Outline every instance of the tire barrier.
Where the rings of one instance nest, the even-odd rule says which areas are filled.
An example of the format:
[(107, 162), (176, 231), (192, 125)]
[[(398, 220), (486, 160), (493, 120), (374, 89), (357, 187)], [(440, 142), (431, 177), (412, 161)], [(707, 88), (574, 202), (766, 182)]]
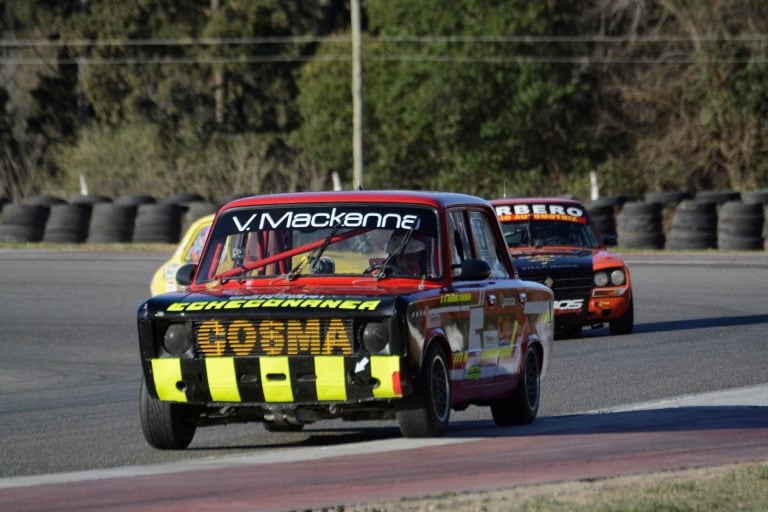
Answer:
[(183, 208), (177, 205), (171, 204), (143, 204), (138, 207), (136, 216), (132, 241), (135, 243), (178, 243), (180, 237)]
[(215, 213), (218, 211), (217, 205), (211, 202), (197, 201), (188, 204), (187, 211), (184, 213), (182, 227), (182, 233), (186, 232), (189, 227), (198, 219), (204, 216)]
[(36, 206), (44, 206), (49, 207), (58, 204), (64, 204), (67, 202), (65, 200), (59, 197), (46, 194), (40, 195), (32, 196), (23, 203), (26, 204)]
[(720, 207), (717, 226), (717, 245), (718, 249), (737, 250), (762, 250), (764, 243), (764, 207), (762, 203), (743, 203), (739, 201), (731, 201), (725, 203)]
[(38, 242), (42, 240), (46, 223), (49, 213), (50, 207), (45, 205), (33, 205), (25, 204), (9, 203), (4, 206), (2, 213), (2, 221), (0, 224), (0, 242)]
[[(626, 196), (602, 197), (584, 204), (602, 236), (615, 236), (621, 248), (689, 250), (707, 249), (738, 250), (768, 250), (768, 188), (737, 193), (732, 191), (704, 191), (694, 195), (681, 191), (659, 191), (645, 193), (644, 201), (630, 202)], [(8, 197), (0, 196), (0, 242), (105, 243), (177, 243), (191, 224), (202, 216), (214, 213), (224, 204), (253, 194), (233, 193), (210, 202), (197, 194), (180, 194), (159, 200), (150, 195), (126, 195), (117, 197), (113, 202), (105, 195), (74, 195), (68, 202), (57, 196), (46, 194), (36, 195), (21, 203), (14, 203)]]
[(147, 195), (127, 195), (121, 196), (115, 199), (114, 204), (124, 206), (133, 206), (137, 207), (142, 204), (153, 204), (157, 202), (153, 196)]
[(628, 248), (651, 249), (663, 248), (664, 241), (662, 207), (661, 203), (626, 202), (617, 217), (618, 244), (622, 247)]
[(701, 203), (714, 203), (718, 205), (722, 204), (728, 201), (738, 201), (742, 195), (738, 192), (727, 190), (725, 191), (705, 191), (697, 192), (694, 197), (694, 201)]
[(614, 206), (596, 206), (588, 205), (586, 208), (590, 215), (596, 228), (603, 237), (617, 237), (615, 214), (614, 213)]
[(758, 190), (750, 191), (746, 191), (741, 193), (741, 199), (743, 203), (748, 204), (758, 203), (763, 205), (768, 204), (768, 189), (760, 189)]
[(133, 237), (134, 225), (138, 206), (107, 203), (94, 205), (91, 216), (87, 241), (91, 243), (130, 243)]
[(717, 202), (698, 202), (694, 200), (682, 200), (674, 210), (671, 228), (667, 236), (666, 249), (677, 250), (707, 249), (717, 247)]
[(50, 207), (50, 213), (46, 222), (42, 242), (61, 243), (83, 243), (87, 238), (92, 206), (87, 204), (58, 204)]
[(689, 191), (654, 191), (644, 194), (645, 202), (656, 202), (660, 203), (665, 207), (676, 207), (682, 200), (691, 199), (693, 196)]
[(762, 236), (763, 238), (763, 246), (764, 250), (768, 251), (768, 205), (764, 205), (764, 220)]
[(111, 203), (112, 199), (106, 196), (98, 195), (86, 195), (78, 194), (71, 197), (68, 202), (73, 205), (87, 205), (92, 207), (94, 205), (104, 203)]
[(207, 200), (204, 197), (198, 194), (188, 193), (182, 193), (170, 197), (161, 199), (159, 202), (160, 204), (177, 205), (186, 206), (190, 203), (197, 202), (203, 202)]

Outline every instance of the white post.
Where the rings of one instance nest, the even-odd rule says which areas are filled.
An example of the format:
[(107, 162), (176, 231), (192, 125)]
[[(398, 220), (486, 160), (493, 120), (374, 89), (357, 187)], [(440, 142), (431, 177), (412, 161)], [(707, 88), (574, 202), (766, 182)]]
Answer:
[(592, 201), (593, 201), (599, 198), (599, 187), (597, 177), (597, 173), (594, 171), (590, 171), (589, 176), (590, 174), (590, 197)]
[(363, 89), (362, 82), (362, 65), (360, 23), (360, 7), (359, 0), (352, 0), (350, 5), (351, 11), (352, 51), (352, 85), (353, 109), (353, 190), (363, 186), (363, 142), (362, 137), (363, 125), (362, 102)]

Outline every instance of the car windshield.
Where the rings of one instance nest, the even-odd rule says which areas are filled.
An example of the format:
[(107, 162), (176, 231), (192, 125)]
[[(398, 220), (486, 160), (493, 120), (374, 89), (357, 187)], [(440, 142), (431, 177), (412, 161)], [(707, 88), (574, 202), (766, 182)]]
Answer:
[(502, 228), (507, 245), (511, 248), (533, 246), (537, 247), (550, 246), (570, 246), (584, 248), (599, 248), (599, 242), (592, 227), (581, 217), (582, 222), (555, 220), (537, 220), (531, 219), (523, 221), (516, 221), (502, 222)]
[(213, 229), (196, 278), (196, 283), (219, 281), (281, 277), (295, 279), (303, 275), (362, 275), (376, 277), (408, 277), (431, 280), (441, 278), (442, 271), (438, 248), (437, 212), (433, 208), (405, 205), (375, 204), (336, 204), (308, 205), (296, 204), (232, 209), (220, 215)]

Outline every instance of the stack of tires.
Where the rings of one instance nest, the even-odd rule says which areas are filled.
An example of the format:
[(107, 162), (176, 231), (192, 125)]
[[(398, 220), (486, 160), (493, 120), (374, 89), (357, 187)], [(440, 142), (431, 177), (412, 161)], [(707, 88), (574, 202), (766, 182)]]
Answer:
[(741, 195), (742, 202), (746, 204), (760, 204), (763, 209), (763, 226), (761, 235), (763, 240), (763, 246), (764, 250), (768, 251), (768, 189), (760, 189), (756, 190), (742, 192)]
[(187, 209), (183, 216), (182, 233), (186, 232), (189, 227), (197, 220), (207, 215), (215, 213), (218, 211), (218, 206), (214, 203), (202, 201), (197, 201), (188, 204)]
[(615, 241), (617, 236), (616, 215), (623, 205), (628, 199), (624, 196), (618, 196), (614, 197), (606, 197), (596, 199), (586, 204), (586, 208), (590, 215), (594, 224), (600, 233), (604, 238), (611, 237)]
[(178, 243), (180, 237), (183, 208), (175, 204), (141, 204), (138, 208), (135, 220), (132, 242), (137, 243)]
[(92, 213), (88, 238), (88, 242), (93, 243), (128, 243), (132, 241), (134, 225), (136, 214), (137, 206), (129, 205), (106, 203), (94, 205)]
[(719, 249), (732, 250), (758, 250), (763, 249), (764, 209), (763, 205), (759, 203), (746, 204), (739, 201), (730, 201), (723, 204), (720, 209), (717, 227), (717, 244)]
[(47, 205), (8, 203), (2, 208), (2, 217), (0, 221), (0, 242), (40, 242), (42, 239), (50, 209)]
[(46, 222), (42, 241), (52, 243), (83, 243), (87, 238), (91, 213), (91, 209), (90, 205), (84, 204), (57, 204), (50, 207), (50, 213)]
[(657, 249), (664, 247), (664, 236), (663, 227), (662, 204), (657, 202), (627, 202), (623, 206), (617, 218), (618, 243), (622, 248)]
[(692, 193), (685, 191), (654, 191), (650, 192), (647, 192), (644, 197), (646, 202), (656, 202), (661, 203), (663, 207), (676, 207), (681, 201), (692, 198)]
[(717, 248), (717, 202), (698, 202), (694, 200), (682, 200), (674, 211), (672, 223), (667, 237), (666, 248), (673, 250), (689, 250)]
[(738, 201), (741, 193), (729, 190), (724, 190), (722, 191), (701, 191), (696, 193), (694, 197), (694, 201), (701, 203), (713, 203), (719, 206), (729, 201)]
[(741, 193), (741, 199), (743, 203), (748, 204), (756, 204), (768, 205), (768, 189), (759, 189), (752, 191), (746, 191)]
[(4, 196), (0, 196), (0, 217), (1, 219), (2, 211), (5, 205), (11, 202), (8, 198)]

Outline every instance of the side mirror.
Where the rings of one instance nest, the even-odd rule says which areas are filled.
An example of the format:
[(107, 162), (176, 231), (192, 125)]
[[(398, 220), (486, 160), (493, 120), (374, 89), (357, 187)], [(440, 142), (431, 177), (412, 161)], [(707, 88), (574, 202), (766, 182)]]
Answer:
[(487, 279), (491, 274), (491, 267), (485, 260), (475, 259), (465, 259), (460, 266), (461, 271), (456, 279), (461, 280), (478, 281)]
[(606, 246), (616, 246), (617, 244), (617, 236), (615, 235), (605, 235), (602, 237), (603, 241)]
[(192, 280), (197, 267), (197, 265), (193, 263), (188, 263), (183, 265), (177, 270), (176, 275), (176, 279), (177, 283), (183, 286), (186, 286), (192, 283)]

